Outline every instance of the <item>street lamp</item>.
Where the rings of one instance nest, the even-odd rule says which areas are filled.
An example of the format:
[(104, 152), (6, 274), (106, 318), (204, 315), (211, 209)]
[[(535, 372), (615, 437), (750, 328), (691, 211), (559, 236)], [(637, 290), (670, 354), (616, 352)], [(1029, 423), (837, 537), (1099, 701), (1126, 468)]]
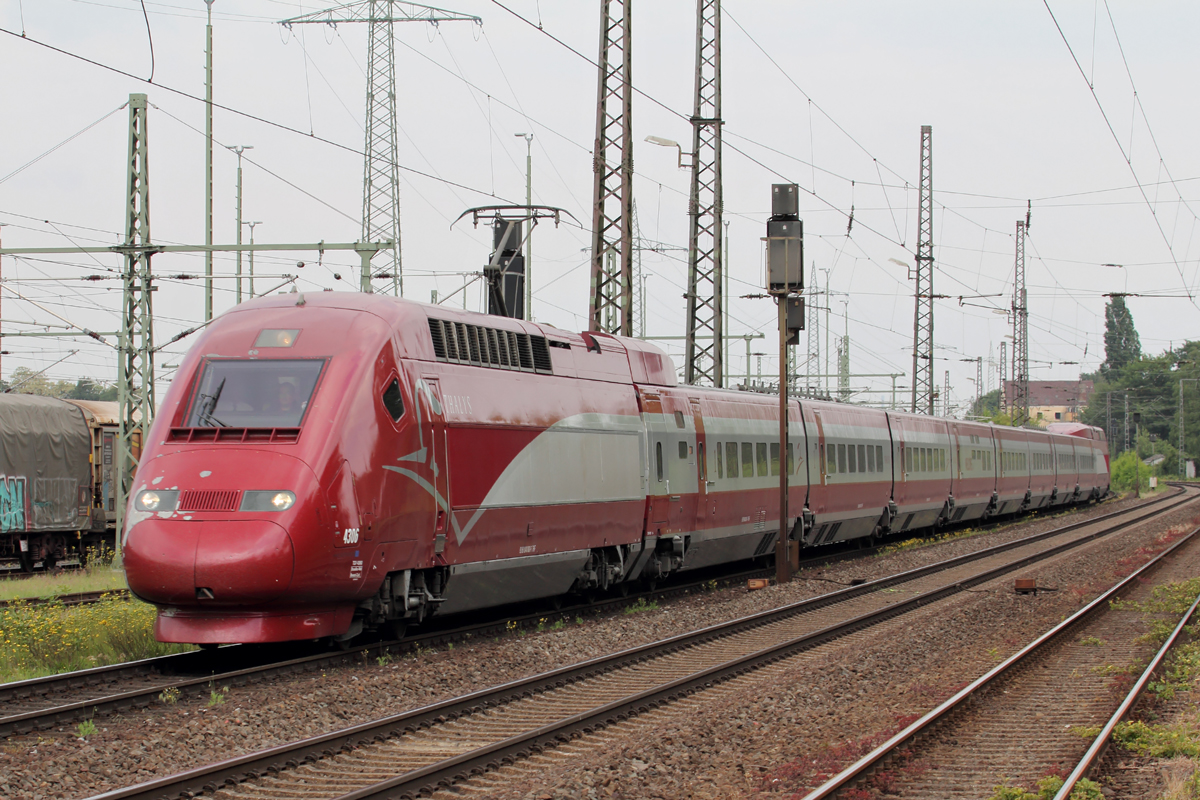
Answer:
[(513, 135), (524, 139), (527, 145), (526, 182), (526, 205), (529, 218), (526, 239), (525, 268), (525, 319), (533, 321), (532, 308), (532, 291), (531, 272), (532, 250), (532, 205), (531, 182), (531, 144), (534, 137), (533, 133), (517, 133)]
[[(675, 147), (678, 152), (678, 168), (683, 169), (690, 169), (693, 164), (685, 164), (683, 161), (684, 152), (681, 145), (676, 141), (653, 135), (649, 135), (645, 139), (646, 142), (660, 146), (667, 147)], [(689, 158), (694, 158), (694, 154), (688, 153)]]

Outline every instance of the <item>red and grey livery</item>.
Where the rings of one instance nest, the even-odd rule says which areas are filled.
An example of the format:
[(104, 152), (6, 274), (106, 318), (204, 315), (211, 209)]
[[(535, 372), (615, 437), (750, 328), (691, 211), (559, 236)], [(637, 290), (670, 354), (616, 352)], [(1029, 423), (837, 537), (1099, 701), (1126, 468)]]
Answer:
[(215, 320), (188, 354), (162, 403), (136, 477), (124, 535), (126, 573), (133, 592), (160, 607), (155, 634), (164, 641), (212, 644), (354, 636), (365, 628), (416, 622), (430, 616), (657, 579), (673, 572), (772, 554), (777, 533), (779, 469), (790, 472), (790, 535), (807, 546), (1098, 498), (1109, 490), (1107, 450), (1102, 431), (1082, 425), (1045, 433), (804, 400), (790, 403), (790, 443), (779, 452), (777, 399), (760, 394), (677, 385), (670, 357), (646, 342), (596, 333), (571, 334), (552, 327), (367, 294), (282, 294), (244, 304)]

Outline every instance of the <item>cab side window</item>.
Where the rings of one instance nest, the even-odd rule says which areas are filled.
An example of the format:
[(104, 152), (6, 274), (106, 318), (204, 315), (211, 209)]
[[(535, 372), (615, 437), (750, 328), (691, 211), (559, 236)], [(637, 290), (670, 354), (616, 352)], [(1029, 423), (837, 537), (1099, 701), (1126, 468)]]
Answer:
[(404, 414), (405, 409), (398, 380), (394, 378), (385, 390), (382, 396), (382, 401), (385, 408), (394, 422), (398, 422)]

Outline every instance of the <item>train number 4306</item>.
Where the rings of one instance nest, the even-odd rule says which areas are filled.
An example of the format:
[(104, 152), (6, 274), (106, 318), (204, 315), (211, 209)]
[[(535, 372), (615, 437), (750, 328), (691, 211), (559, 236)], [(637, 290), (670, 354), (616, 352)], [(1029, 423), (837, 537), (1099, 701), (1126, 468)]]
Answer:
[(359, 540), (360, 528), (348, 528), (343, 530), (343, 544), (356, 544)]

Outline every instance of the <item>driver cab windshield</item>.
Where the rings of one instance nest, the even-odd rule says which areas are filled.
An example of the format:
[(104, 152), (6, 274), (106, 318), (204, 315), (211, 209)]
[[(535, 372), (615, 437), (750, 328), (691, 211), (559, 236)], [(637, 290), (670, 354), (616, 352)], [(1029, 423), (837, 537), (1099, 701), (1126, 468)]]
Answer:
[(241, 360), (207, 360), (190, 405), (186, 427), (300, 427), (325, 360)]

